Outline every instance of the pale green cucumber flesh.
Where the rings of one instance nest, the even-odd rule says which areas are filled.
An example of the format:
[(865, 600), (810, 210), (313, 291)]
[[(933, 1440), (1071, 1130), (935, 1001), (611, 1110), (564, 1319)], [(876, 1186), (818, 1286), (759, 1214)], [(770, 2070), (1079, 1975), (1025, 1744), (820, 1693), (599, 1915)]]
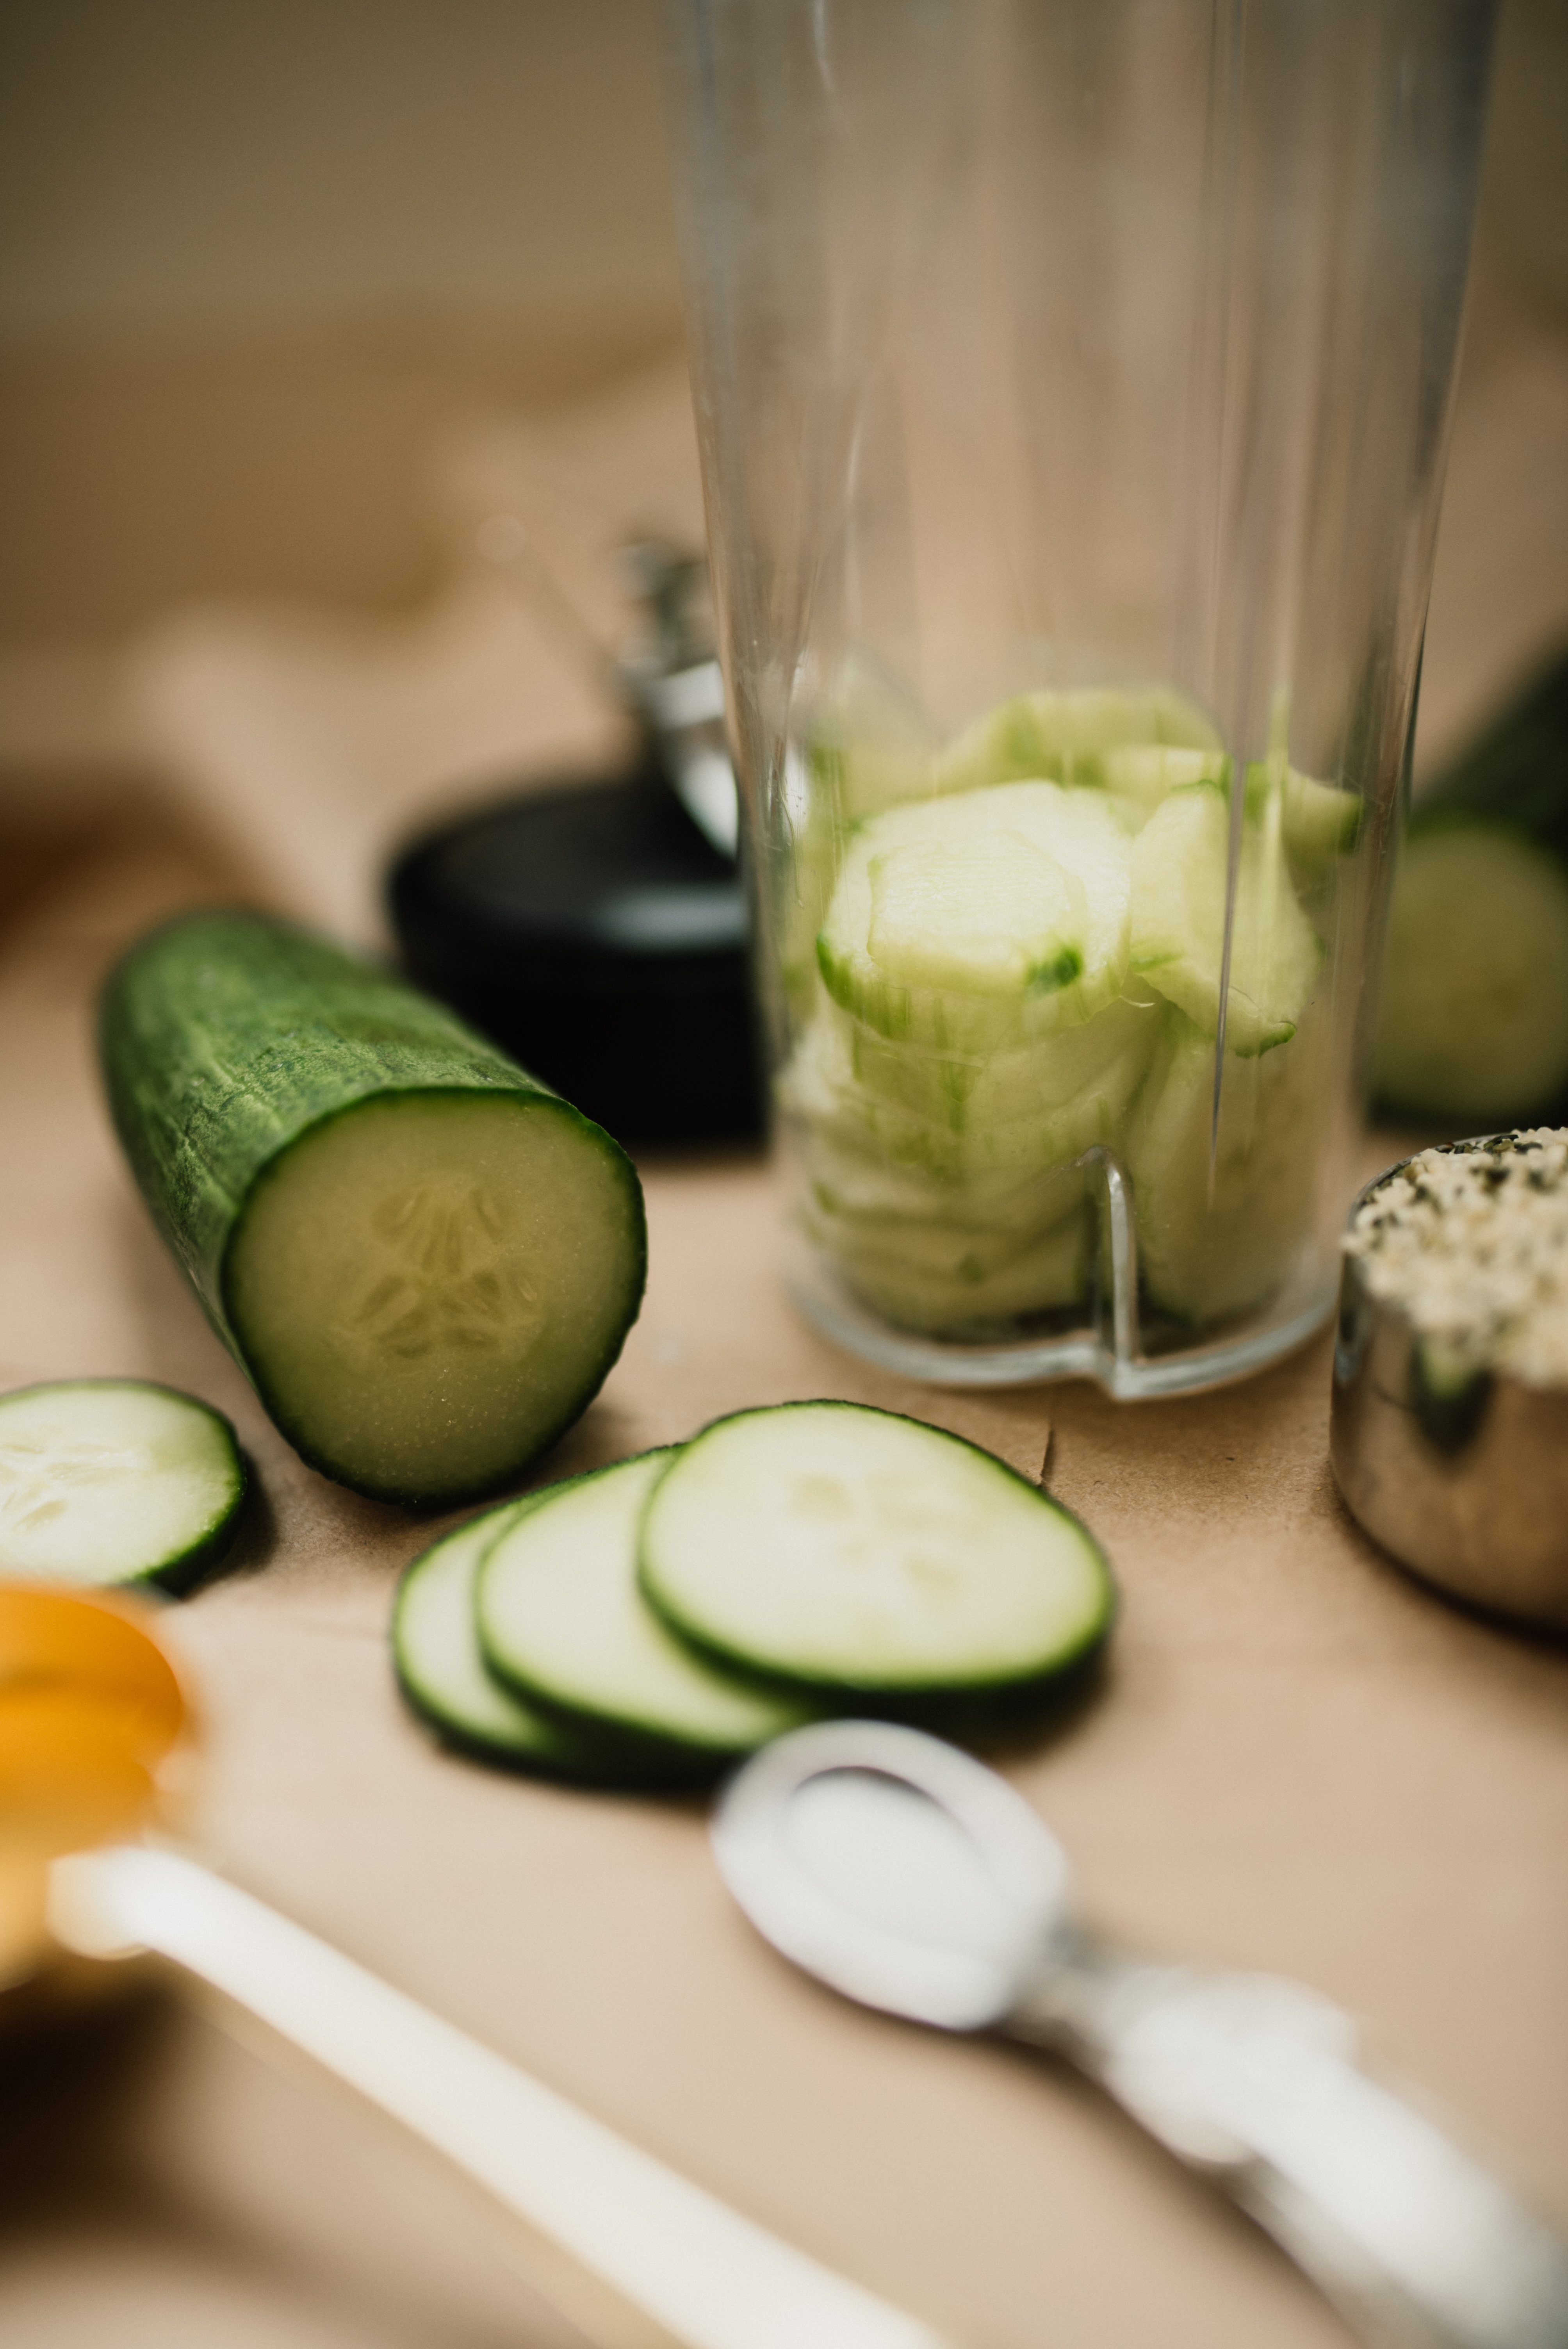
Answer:
[(223, 1556), (236, 1532), (246, 1487), (245, 1470), (230, 1422), (207, 1405), (175, 1391), (136, 1381), (99, 1380), (42, 1384), (0, 1396), (0, 1574), (101, 1587), (147, 1582), (181, 1591)]
[(1092, 1016), (1119, 994), (1126, 973), (1131, 842), (1105, 794), (1027, 781), (903, 804), (861, 824), (851, 839), (818, 942), (819, 963), (829, 994), (847, 1011), (886, 1037), (958, 1053), (1018, 1044)]
[[(1330, 870), (1356, 846), (1363, 812), (1358, 796), (1292, 770), (1282, 754), (1246, 768), (1231, 906), (1233, 768), (1209, 719), (1178, 695), (1089, 691), (1024, 695), (987, 713), (935, 761), (934, 795), (892, 806), (851, 833), (817, 942), (823, 1002), (798, 987), (792, 1003), (796, 1041), (778, 1088), (807, 1176), (801, 1219), (851, 1291), (903, 1327), (956, 1335), (1080, 1306), (1088, 1296), (1093, 1225), (1077, 1161), (1103, 1147), (1132, 1177), (1150, 1305), (1182, 1322), (1227, 1319), (1283, 1288), (1301, 1254), (1327, 1085), (1318, 1047), (1295, 1041), (1318, 995), (1325, 952), (1296, 887), (1327, 923)], [(1210, 1168), (1214, 1046), (1222, 1028), (1226, 1071), (1218, 1162)], [(1274, 1208), (1263, 1172), (1278, 1152), (1285, 1161)], [(1265, 1084), (1239, 1063), (1284, 1054)]]
[(655, 1764), (716, 1766), (758, 1745), (804, 1717), (799, 1704), (758, 1691), (694, 1655), (644, 1603), (636, 1580), (637, 1526), (646, 1499), (676, 1454), (665, 1449), (634, 1457), (562, 1486), (496, 1543), (480, 1570), (477, 1608), (480, 1645), (492, 1671), (573, 1727), (624, 1738)]
[(576, 1734), (500, 1684), (484, 1667), (475, 1623), (475, 1590), (480, 1565), (496, 1540), (544, 1496), (531, 1495), (482, 1514), (443, 1536), (412, 1561), (400, 1579), (392, 1620), (392, 1648), (398, 1682), (413, 1706), (448, 1743), (487, 1760), (575, 1779), (597, 1780), (616, 1775), (615, 1760), (593, 1738)]
[(1366, 812), (1364, 801), (1357, 792), (1320, 781), (1287, 768), (1283, 787), (1283, 825), (1285, 845), (1305, 876), (1311, 876), (1353, 850), (1358, 840)]
[(464, 1092), (382, 1094), (356, 1103), (307, 1133), (265, 1168), (242, 1206), (223, 1263), (222, 1302), (242, 1359), (272, 1416), (306, 1458), (362, 1492), (427, 1502), (480, 1494), (517, 1475), (582, 1412), (613, 1360), (641, 1286), (641, 1226), (614, 1145), (596, 1146), (596, 1131), (551, 1096)]
[[(1264, 761), (1248, 764), (1244, 784), (1246, 815), (1253, 823), (1264, 819), (1271, 795), (1279, 796), (1283, 841), (1292, 863), (1305, 879), (1315, 879), (1336, 858), (1354, 849), (1364, 815), (1363, 802), (1357, 792), (1315, 780), (1281, 762)], [(1102, 765), (1107, 791), (1136, 810), (1139, 827), (1173, 791), (1204, 781), (1228, 790), (1231, 761), (1220, 751), (1130, 743), (1106, 753)]]
[(1230, 762), (1219, 750), (1169, 746), (1152, 743), (1130, 743), (1107, 751), (1102, 763), (1105, 786), (1111, 794), (1133, 802), (1145, 819), (1174, 789), (1202, 781), (1225, 782)]
[[(805, 1033), (780, 1085), (780, 1105), (802, 1118), (820, 1135), (959, 1186), (1008, 1174), (1019, 1182), (1111, 1140), (1144, 1072), (1160, 1021), (1150, 1010), (1117, 1003), (1081, 1028), (1068, 1030), (1024, 1053), (995, 1055), (989, 1066), (965, 1067), (912, 1056), (902, 1071), (892, 1064), (898, 1049), (875, 1039), (874, 1059), (831, 1015), (819, 1020)], [(947, 1090), (948, 1078), (972, 1076), (970, 1091)]]
[(1089, 1235), (1083, 1208), (1009, 1248), (988, 1246), (977, 1236), (967, 1247), (944, 1234), (930, 1236), (915, 1226), (880, 1237), (860, 1229), (846, 1229), (818, 1202), (805, 1210), (805, 1227), (832, 1259), (845, 1286), (863, 1302), (905, 1329), (959, 1336), (993, 1330), (995, 1326), (1081, 1305), (1088, 1290)]
[(1171, 1011), (1166, 1041), (1130, 1121), (1121, 1161), (1133, 1194), (1140, 1280), (1151, 1304), (1181, 1322), (1217, 1321), (1258, 1309), (1278, 1292), (1315, 1234), (1325, 1092), (1321, 1057), (1326, 1043), (1326, 1025), (1314, 1018), (1286, 1049), (1257, 1057), (1223, 1056), (1217, 1137), (1214, 1130), (1215, 1043), (1181, 1014)]
[(641, 1585), (661, 1614), (706, 1652), (818, 1698), (892, 1701), (999, 1692), (1034, 1685), (1082, 1657), (1109, 1629), (1114, 1596), (1104, 1556), (1077, 1519), (994, 1457), (942, 1430), (863, 1406), (824, 1401), (747, 1412), (714, 1423), (688, 1444), (655, 1488), (641, 1526)]
[[(1218, 1032), (1225, 943), (1231, 827), (1229, 793), (1214, 785), (1179, 787), (1163, 802), (1133, 843), (1130, 959), (1134, 970), (1210, 1036)], [(1257, 1053), (1289, 1040), (1311, 998), (1322, 964), (1323, 949), (1292, 888), (1276, 833), (1243, 823), (1232, 923), (1224, 1041), (1234, 1053)]]
[(1217, 752), (1222, 747), (1211, 721), (1196, 705), (1167, 688), (1138, 689), (1092, 688), (1043, 689), (1016, 696), (984, 714), (962, 732), (936, 761), (937, 788), (946, 792), (966, 791), (1014, 781), (1033, 779), (1094, 786), (1105, 785), (1107, 755), (1125, 746), (1169, 745)]
[(1412, 829), (1402, 853), (1392, 900), (1379, 1009), (1376, 1079), (1379, 1093), (1407, 1109), (1481, 1125), (1547, 1107), (1568, 1087), (1568, 865), (1511, 827), (1455, 817)]

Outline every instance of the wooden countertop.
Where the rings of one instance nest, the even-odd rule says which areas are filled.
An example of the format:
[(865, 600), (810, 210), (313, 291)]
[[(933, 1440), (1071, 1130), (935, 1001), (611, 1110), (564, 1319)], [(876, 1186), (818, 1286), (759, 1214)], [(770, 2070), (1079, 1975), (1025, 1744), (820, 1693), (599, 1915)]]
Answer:
[[(707, 1857), (700, 1806), (582, 1795), (491, 1773), (438, 1752), (397, 1699), (385, 1638), (394, 1577), (434, 1529), (308, 1473), (268, 1425), (153, 1237), (109, 1137), (90, 1063), (89, 1000), (116, 944), (163, 911), (222, 889), (229, 878), (193, 841), (132, 807), (37, 884), (0, 945), (0, 1385), (79, 1372), (141, 1374), (190, 1387), (232, 1413), (259, 1468), (260, 1498), (232, 1565), (173, 1619), (206, 1692), (212, 1764), (205, 1843), (225, 1870), (754, 2216), (975, 2349), (1326, 2349), (1343, 2331), (1273, 2251), (1061, 2073), (987, 2046), (939, 2040), (841, 2007), (776, 1962), (730, 1909)], [(1305, 1980), (1365, 2016), (1376, 2051), (1449, 2110), (1568, 2226), (1568, 1646), (1481, 1623), (1392, 1568), (1345, 1516), (1326, 1467), (1326, 1342), (1242, 1386), (1191, 1401), (1117, 1407), (1087, 1383), (984, 1396), (914, 1389), (841, 1357), (796, 1321), (777, 1288), (769, 1175), (743, 1156), (645, 1165), (653, 1267), (646, 1309), (600, 1402), (547, 1464), (552, 1475), (685, 1434), (720, 1409), (825, 1392), (914, 1409), (1037, 1474), (1054, 1423), (1049, 1483), (1106, 1541), (1125, 1599), (1106, 1685), (1010, 1766), (1070, 1848), (1088, 1909), (1154, 1951), (1273, 1969)], [(421, 2156), (332, 2090), (275, 2072), (171, 1997), (124, 2008), (52, 2044), (9, 2050), (0, 2129), (0, 2333), (10, 2348), (403, 2349), (563, 2348), (577, 2337), (512, 2278), (482, 2213)]]

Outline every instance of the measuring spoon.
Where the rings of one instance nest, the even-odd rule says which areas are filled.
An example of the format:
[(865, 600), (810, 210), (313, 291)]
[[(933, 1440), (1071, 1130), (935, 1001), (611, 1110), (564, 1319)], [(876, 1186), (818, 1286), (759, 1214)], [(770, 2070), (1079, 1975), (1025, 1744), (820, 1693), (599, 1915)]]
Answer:
[(994, 2031), (1061, 2054), (1103, 2088), (1174, 2156), (1229, 2194), (1294, 2258), (1365, 2341), (1418, 2349), (1568, 2349), (1568, 2245), (1418, 2110), (1357, 2065), (1354, 2019), (1308, 1989), (1274, 1978), (1160, 1963), (1112, 1949), (1074, 1917), (1064, 1852), (1033, 1809), (1006, 1781), (969, 1755), (918, 1732), (884, 1723), (840, 1722), (789, 1732), (743, 1765), (724, 1794), (711, 1830), (720, 1872), (748, 1919), (780, 1952), (845, 1995), (877, 2009), (952, 2032)]
[(186, 1809), (196, 1754), (191, 1701), (147, 1611), (126, 1602), (36, 1587), (0, 1584), (0, 1989), (46, 1976), (55, 1951), (105, 1961), (151, 1951), (263, 2022), (445, 2155), (523, 2224), (518, 2263), (602, 2349), (944, 2349), (934, 2333), (774, 2238), (370, 1973), (181, 1852), (155, 1841)]

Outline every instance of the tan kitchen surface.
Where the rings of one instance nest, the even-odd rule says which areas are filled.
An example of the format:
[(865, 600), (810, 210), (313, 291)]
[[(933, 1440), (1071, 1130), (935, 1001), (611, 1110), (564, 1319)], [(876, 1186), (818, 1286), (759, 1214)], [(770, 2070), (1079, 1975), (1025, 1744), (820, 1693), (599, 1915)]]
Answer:
[[(232, 1567), (170, 1616), (199, 1677), (211, 1737), (205, 1844), (221, 1868), (749, 2213), (974, 2349), (1303, 2349), (1347, 2336), (1271, 2249), (1069, 2079), (1042, 2063), (872, 2019), (791, 1976), (731, 1910), (707, 1857), (700, 1805), (583, 1795), (493, 1773), (438, 1751), (395, 1692), (386, 1636), (396, 1573), (437, 1528), (319, 1480), (275, 1436), (155, 1240), (110, 1140), (91, 1064), (90, 999), (116, 944), (172, 905), (223, 893), (230, 876), (150, 804), (130, 803), (22, 875), (0, 962), (0, 1385), (82, 1372), (138, 1374), (187, 1387), (232, 1413), (256, 1465), (257, 1497)], [(1055, 1423), (1048, 1483), (1104, 1539), (1123, 1594), (1108, 1676), (1090, 1702), (1008, 1763), (1067, 1844), (1092, 1913), (1151, 1949), (1299, 1975), (1365, 2017), (1372, 2044), (1568, 2223), (1568, 1648), (1481, 1623), (1408, 1580), (1354, 1530), (1326, 1468), (1327, 1340), (1248, 1384), (1186, 1402), (1117, 1407), (1086, 1383), (985, 1397), (914, 1389), (842, 1358), (796, 1321), (776, 1286), (774, 1206), (761, 1164), (742, 1155), (645, 1166), (652, 1237), (648, 1301), (602, 1398), (542, 1470), (547, 1477), (684, 1435), (719, 1411), (787, 1397), (839, 1393), (949, 1423), (1035, 1475)], [(268, 2064), (170, 1997), (131, 2005), (6, 2062), (0, 2111), (0, 2336), (10, 2349), (554, 2348), (578, 2338), (513, 2277), (489, 2215), (423, 2156), (330, 2087)]]

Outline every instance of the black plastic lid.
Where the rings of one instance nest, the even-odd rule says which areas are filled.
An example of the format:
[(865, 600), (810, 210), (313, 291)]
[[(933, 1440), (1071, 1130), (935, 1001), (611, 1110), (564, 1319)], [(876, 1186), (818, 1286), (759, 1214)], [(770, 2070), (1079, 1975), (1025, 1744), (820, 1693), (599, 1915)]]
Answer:
[(663, 1143), (751, 1138), (762, 1130), (762, 1095), (748, 983), (746, 900), (734, 865), (704, 838), (653, 765), (637, 771), (555, 789), (531, 790), (471, 813), (416, 841), (397, 860), (388, 885), (392, 918), (410, 975), (621, 1140)]

